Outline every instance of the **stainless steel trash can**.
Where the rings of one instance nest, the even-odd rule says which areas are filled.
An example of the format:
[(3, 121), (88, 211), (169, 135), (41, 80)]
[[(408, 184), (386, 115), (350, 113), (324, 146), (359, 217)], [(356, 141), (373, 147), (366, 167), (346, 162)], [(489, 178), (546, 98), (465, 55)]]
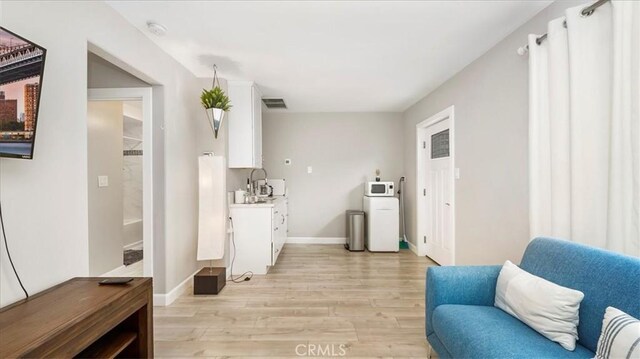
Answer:
[(365, 233), (365, 212), (360, 210), (348, 210), (346, 213), (346, 235), (347, 241), (345, 245), (345, 248), (350, 251), (364, 251)]

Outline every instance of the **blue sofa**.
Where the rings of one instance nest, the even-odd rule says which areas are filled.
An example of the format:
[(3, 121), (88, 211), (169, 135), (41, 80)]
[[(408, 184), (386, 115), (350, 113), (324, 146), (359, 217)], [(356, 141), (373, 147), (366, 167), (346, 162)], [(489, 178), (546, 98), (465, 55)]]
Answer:
[(426, 300), (426, 334), (428, 342), (441, 358), (594, 358), (606, 306), (613, 306), (635, 317), (640, 317), (640, 259), (611, 252), (567, 241), (547, 238), (536, 238), (527, 246), (520, 267), (528, 272), (560, 285), (582, 291), (585, 296), (580, 306), (578, 331), (579, 339), (574, 351), (565, 350), (558, 344), (547, 339), (520, 321), (494, 306), (495, 288), (501, 266), (465, 266), (431, 267), (427, 269)]

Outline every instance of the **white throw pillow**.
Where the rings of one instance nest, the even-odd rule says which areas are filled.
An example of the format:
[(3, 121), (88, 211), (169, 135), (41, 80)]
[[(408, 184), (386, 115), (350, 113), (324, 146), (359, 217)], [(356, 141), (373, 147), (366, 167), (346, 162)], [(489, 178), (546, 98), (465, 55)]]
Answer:
[(499, 274), (496, 287), (495, 306), (503, 310), (526, 324), (547, 338), (558, 343), (567, 350), (574, 351), (577, 338), (577, 326), (579, 322), (579, 306), (584, 296), (582, 292), (561, 286), (527, 272), (521, 269), (510, 261), (506, 261)]
[(604, 317), (601, 334), (598, 342), (596, 354), (596, 359), (622, 358), (640, 358), (640, 320), (637, 319), (613, 307), (607, 307)]

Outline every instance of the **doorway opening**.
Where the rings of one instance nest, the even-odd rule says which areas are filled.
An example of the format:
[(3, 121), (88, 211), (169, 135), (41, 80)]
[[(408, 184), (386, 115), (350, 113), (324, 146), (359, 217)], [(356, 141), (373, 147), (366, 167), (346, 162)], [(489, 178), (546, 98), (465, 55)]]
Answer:
[(454, 107), (452, 106), (416, 125), (416, 193), (417, 243), (418, 255), (427, 256), (441, 265), (455, 265), (455, 182), (457, 171), (455, 164)]
[(89, 262), (90, 276), (153, 276), (153, 252), (152, 139), (152, 88), (122, 88), (88, 89), (88, 136)]

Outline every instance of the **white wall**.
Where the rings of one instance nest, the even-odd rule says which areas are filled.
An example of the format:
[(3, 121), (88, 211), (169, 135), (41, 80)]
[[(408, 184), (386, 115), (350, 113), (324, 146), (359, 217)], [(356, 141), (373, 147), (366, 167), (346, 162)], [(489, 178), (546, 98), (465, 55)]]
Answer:
[[(165, 195), (156, 197), (156, 208), (154, 287), (155, 293), (167, 293), (196, 270), (197, 166), (199, 127), (205, 116), (199, 105), (200, 84), (196, 78), (103, 2), (2, 1), (1, 5), (0, 24), (48, 49), (34, 157), (33, 161), (0, 159), (0, 194), (8, 237), (14, 261), (28, 290), (35, 293), (74, 276), (86, 276), (88, 271), (87, 122), (87, 59), (88, 43), (113, 56), (113, 60), (130, 65), (124, 69), (154, 86), (154, 143), (155, 154), (165, 156), (154, 159), (155, 171), (164, 171), (164, 176), (157, 176), (154, 191)], [(21, 298), (21, 293), (2, 248), (0, 268), (0, 305), (5, 305)]]
[(405, 139), (404, 154), (405, 171), (407, 176), (407, 222), (410, 239), (414, 244), (417, 237), (415, 212), (416, 140), (415, 125), (451, 105), (455, 105), (456, 165), (460, 169), (461, 177), (456, 183), (456, 264), (476, 264), (501, 263), (508, 259), (518, 263), (528, 241), (528, 57), (516, 55), (516, 49), (527, 43), (527, 33), (545, 33), (548, 20), (561, 16), (564, 9), (580, 3), (575, 1), (559, 1), (554, 3), (426, 97), (406, 110), (404, 134)]
[(106, 60), (92, 53), (88, 53), (88, 64), (87, 68), (88, 76), (87, 80), (88, 88), (124, 88), (149, 87), (150, 85), (110, 63)]
[[(375, 169), (381, 169), (382, 179), (397, 182), (402, 174), (403, 124), (401, 114), (391, 113), (302, 113), (264, 112), (263, 117), (263, 140), (264, 166), (270, 178), (285, 178), (289, 189), (289, 237), (345, 237), (345, 211), (349, 209), (362, 209), (363, 182), (375, 179)], [(283, 165), (286, 158), (293, 160), (290, 166)], [(307, 166), (312, 166), (313, 173), (307, 174)]]
[[(123, 141), (123, 133), (122, 120), (123, 106), (121, 101), (90, 101), (88, 105), (88, 174), (89, 272), (89, 276), (99, 276), (121, 266), (123, 262), (122, 257), (123, 229), (122, 225), (123, 215), (123, 197), (122, 193), (123, 183), (123, 158), (121, 150)], [(107, 176), (109, 184), (105, 187), (98, 187), (98, 176)]]

